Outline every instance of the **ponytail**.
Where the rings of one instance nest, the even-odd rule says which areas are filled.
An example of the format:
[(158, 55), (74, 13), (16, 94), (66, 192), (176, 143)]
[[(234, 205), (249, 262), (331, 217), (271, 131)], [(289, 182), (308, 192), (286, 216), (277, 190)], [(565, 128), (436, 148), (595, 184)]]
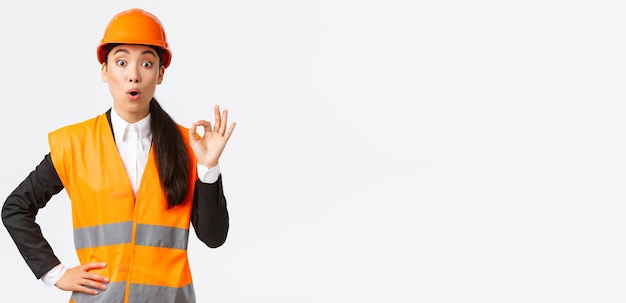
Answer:
[(161, 107), (154, 97), (150, 103), (151, 125), (152, 135), (155, 152), (157, 169), (160, 177), (160, 182), (165, 194), (169, 209), (182, 203), (187, 195), (189, 190), (188, 186), (190, 170), (189, 163), (189, 154), (181, 133), (176, 123)]

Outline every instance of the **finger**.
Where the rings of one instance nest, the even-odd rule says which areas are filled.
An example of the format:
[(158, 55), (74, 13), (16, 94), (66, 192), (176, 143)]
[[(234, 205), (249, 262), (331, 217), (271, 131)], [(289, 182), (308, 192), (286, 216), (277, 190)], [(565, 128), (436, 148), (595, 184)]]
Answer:
[(199, 120), (197, 123), (202, 126), (203, 126), (205, 134), (206, 132), (210, 132), (212, 131), (212, 127), (211, 122), (204, 120)]
[(84, 279), (88, 279), (92, 281), (96, 281), (108, 283), (109, 282), (109, 278), (105, 276), (89, 273), (88, 272)]
[(104, 290), (108, 287), (107, 286), (106, 284), (88, 280), (89, 279), (82, 279), (73, 287), (69, 290), (83, 292), (88, 294), (92, 294), (94, 295), (99, 293), (99, 290)]
[(197, 132), (197, 127), (203, 127), (203, 131), (206, 133), (211, 131), (211, 123), (207, 121), (203, 120), (198, 120), (200, 121), (195, 122), (192, 127), (193, 129), (193, 135), (191, 132), (192, 129), (190, 129), (190, 138), (192, 135), (194, 139), (193, 139), (192, 143), (197, 141), (201, 139), (200, 135)]
[(90, 295), (96, 295), (100, 292), (98, 290), (94, 289), (84, 286), (81, 285), (77, 287), (72, 291), (84, 293)]
[(90, 262), (92, 263), (88, 263), (82, 266), (84, 271), (88, 271), (92, 269), (99, 269), (107, 267), (105, 262)]
[(90, 288), (97, 289), (101, 289), (103, 290), (107, 288), (107, 287), (106, 283), (102, 283), (94, 280), (88, 279), (83, 279), (81, 285), (85, 286), (89, 286)]
[(100, 281), (105, 283), (109, 282), (109, 278), (105, 276), (99, 275), (89, 272), (90, 270), (95, 269), (99, 269), (106, 268), (107, 264), (104, 262), (90, 262), (92, 263), (85, 264), (82, 269), (84, 270), (83, 279), (86, 279), (86, 281), (94, 281), (95, 286), (93, 285), (89, 285), (91, 286), (99, 288), (101, 287), (101, 283), (95, 281)]
[(220, 124), (221, 126), (221, 120), (219, 104), (214, 107), (214, 113), (215, 127), (215, 131), (218, 131), (219, 133)]
[(192, 144), (198, 141), (199, 140), (198, 135), (196, 130), (197, 128), (197, 123), (193, 123), (191, 127), (189, 129), (189, 135), (190, 141)]
[(236, 124), (236, 122), (232, 122), (230, 126), (226, 132), (224, 136), (226, 139), (227, 140), (229, 139), (235, 128)]
[(220, 127), (218, 131), (220, 134), (224, 135), (226, 129), (228, 118), (228, 110), (225, 110), (223, 111), (222, 120), (219, 127)]

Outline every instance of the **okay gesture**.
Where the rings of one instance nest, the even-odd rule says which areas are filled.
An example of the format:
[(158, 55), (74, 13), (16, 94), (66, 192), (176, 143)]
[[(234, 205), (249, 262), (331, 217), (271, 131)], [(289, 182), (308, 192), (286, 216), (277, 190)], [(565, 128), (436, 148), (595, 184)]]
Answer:
[[(234, 121), (227, 129), (228, 111), (225, 109), (221, 115), (219, 105), (214, 106), (214, 115), (215, 125), (211, 126), (211, 122), (204, 120), (200, 120), (194, 123), (189, 130), (190, 143), (198, 163), (209, 168), (216, 166), (221, 155), (236, 125)], [(197, 132), (197, 127), (204, 127), (204, 132), (201, 137)]]

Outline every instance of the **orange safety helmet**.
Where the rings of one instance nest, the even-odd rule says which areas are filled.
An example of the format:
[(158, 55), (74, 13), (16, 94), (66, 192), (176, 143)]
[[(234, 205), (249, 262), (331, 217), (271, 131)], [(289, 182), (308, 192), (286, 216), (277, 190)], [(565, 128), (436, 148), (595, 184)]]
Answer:
[(106, 46), (111, 43), (130, 44), (139, 44), (159, 47), (163, 50), (161, 57), (162, 63), (166, 69), (169, 65), (171, 60), (171, 52), (168, 47), (165, 31), (161, 23), (157, 17), (150, 13), (138, 8), (133, 8), (119, 13), (112, 18), (107, 27), (100, 44), (97, 49), (97, 56), (100, 64), (104, 63), (105, 59)]

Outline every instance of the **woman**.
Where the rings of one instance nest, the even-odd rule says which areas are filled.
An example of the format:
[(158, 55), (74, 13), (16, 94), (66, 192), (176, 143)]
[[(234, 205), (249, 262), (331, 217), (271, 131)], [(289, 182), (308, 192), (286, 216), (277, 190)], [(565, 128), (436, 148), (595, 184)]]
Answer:
[[(187, 247), (190, 222), (201, 241), (214, 249), (225, 242), (229, 227), (229, 219), (218, 161), (235, 127), (235, 122), (227, 126), (228, 112), (214, 107), (214, 125), (201, 119), (188, 129), (175, 123), (154, 98), (154, 93), (171, 61), (171, 55), (162, 24), (155, 16), (141, 9), (131, 9), (118, 13), (109, 23), (97, 51), (98, 60), (102, 65), (102, 80), (108, 84), (113, 100), (112, 108), (96, 117), (55, 130), (49, 134), (50, 151), (36, 168), (7, 198), (2, 209), (3, 222), (29, 267), (44, 283), (72, 292), (70, 302), (196, 302), (187, 255)], [(81, 265), (68, 268), (56, 257), (35, 220), (38, 210), (64, 188), (71, 199), (75, 249)], [(202, 136), (196, 133), (197, 126), (205, 128)]]

